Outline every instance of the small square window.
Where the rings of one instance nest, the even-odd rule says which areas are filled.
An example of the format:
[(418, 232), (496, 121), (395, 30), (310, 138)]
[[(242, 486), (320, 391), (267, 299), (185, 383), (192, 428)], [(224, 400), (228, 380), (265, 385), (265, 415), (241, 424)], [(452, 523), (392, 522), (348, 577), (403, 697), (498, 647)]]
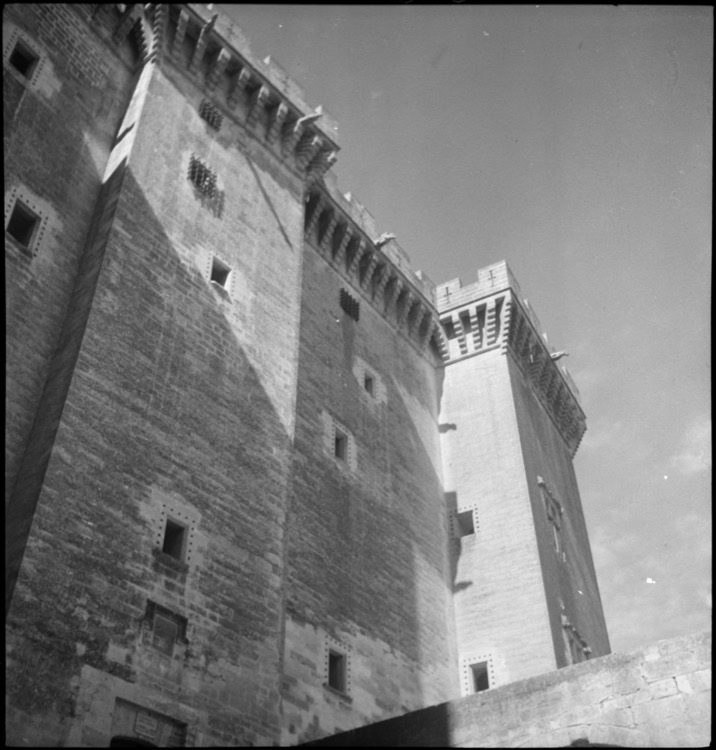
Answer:
[(489, 683), (488, 666), (487, 662), (479, 662), (481, 663), (472, 664), (470, 667), (472, 678), (472, 684), (473, 692), (481, 692), (489, 689)]
[(473, 510), (468, 510), (466, 511), (456, 513), (455, 517), (456, 521), (456, 528), (458, 536), (461, 537), (467, 536), (475, 534), (475, 527)]
[(22, 246), (29, 249), (33, 240), (36, 228), (39, 223), (39, 217), (19, 200), (15, 204), (7, 226), (6, 232)]
[(163, 552), (178, 560), (183, 560), (184, 546), (186, 527), (174, 521), (168, 519), (166, 524), (162, 549)]
[(213, 258), (210, 279), (210, 280), (218, 285), (222, 288), (227, 289), (230, 276), (231, 270), (228, 266), (217, 258)]
[(20, 41), (18, 41), (9, 58), (9, 63), (23, 76), (29, 79), (34, 69), (39, 57)]
[(338, 430), (336, 430), (334, 442), (334, 456), (341, 460), (346, 460), (347, 456), (347, 450), (348, 440), (347, 436)]
[(329, 650), (328, 661), (328, 685), (335, 690), (346, 693), (346, 655), (333, 650)]

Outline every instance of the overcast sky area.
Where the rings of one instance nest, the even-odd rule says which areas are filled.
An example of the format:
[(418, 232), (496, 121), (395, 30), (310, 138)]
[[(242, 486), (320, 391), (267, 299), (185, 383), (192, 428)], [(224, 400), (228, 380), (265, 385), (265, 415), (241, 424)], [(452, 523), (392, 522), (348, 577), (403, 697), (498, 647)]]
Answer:
[(628, 650), (660, 639), (711, 629), (711, 433), (710, 362), (713, 9), (695, 6), (539, 6), (446, 4), (425, 6), (238, 5), (222, 7), (247, 35), (255, 56), (271, 55), (301, 86), (311, 107), (321, 104), (338, 120), (341, 149), (334, 169), (342, 192), (351, 191), (376, 219), (377, 233), (393, 232), (417, 268), (439, 283), (459, 276), (466, 285), (476, 279), (476, 269), (506, 259), (555, 349), (571, 353), (563, 360), (579, 387), (588, 427), (575, 463), (613, 651)]

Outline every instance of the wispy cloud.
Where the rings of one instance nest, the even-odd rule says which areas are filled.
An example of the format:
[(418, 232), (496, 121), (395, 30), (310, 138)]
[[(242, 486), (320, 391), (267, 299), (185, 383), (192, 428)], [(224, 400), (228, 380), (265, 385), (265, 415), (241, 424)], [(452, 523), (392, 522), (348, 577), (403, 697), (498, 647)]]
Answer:
[(682, 437), (678, 452), (670, 458), (670, 464), (673, 470), (687, 476), (708, 472), (712, 469), (711, 450), (712, 439), (711, 434), (712, 428), (710, 418), (703, 416), (699, 416), (688, 427)]

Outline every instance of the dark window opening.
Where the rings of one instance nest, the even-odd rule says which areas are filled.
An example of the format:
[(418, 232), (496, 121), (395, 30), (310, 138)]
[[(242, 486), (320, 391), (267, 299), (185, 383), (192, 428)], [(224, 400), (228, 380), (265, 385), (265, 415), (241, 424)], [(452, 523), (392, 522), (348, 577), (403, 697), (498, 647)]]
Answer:
[(16, 202), (7, 227), (7, 233), (20, 244), (25, 247), (29, 247), (33, 238), (35, 230), (39, 222), (38, 216), (18, 200)]
[(359, 319), (359, 302), (344, 289), (340, 289), (340, 306), (347, 314), (357, 322)]
[(454, 325), (452, 320), (449, 319), (441, 321), (445, 332), (446, 338), (450, 340), (456, 338), (456, 334)]
[(218, 131), (220, 130), (223, 120), (223, 116), (219, 111), (216, 106), (204, 98), (199, 105), (199, 116), (203, 119), (214, 129)]
[(344, 654), (331, 650), (329, 652), (328, 675), (328, 685), (332, 688), (341, 692), (346, 692), (346, 658)]
[(347, 436), (337, 431), (336, 432), (334, 443), (334, 453), (335, 457), (341, 460), (345, 460), (347, 455)]
[(374, 378), (367, 374), (364, 377), (364, 387), (365, 391), (372, 395), (374, 394)]
[(472, 510), (456, 513), (456, 521), (458, 536), (462, 537), (475, 534), (474, 515)]
[(25, 45), (19, 40), (9, 58), (9, 63), (22, 75), (26, 78), (30, 78), (32, 72), (39, 57), (34, 53)]
[(231, 269), (225, 264), (218, 259), (214, 257), (212, 265), (210, 280), (216, 283), (223, 288), (226, 288)]
[(182, 560), (183, 554), (184, 539), (186, 528), (183, 526), (171, 520), (167, 520), (162, 551), (178, 560)]
[(471, 670), (473, 681), (473, 692), (479, 692), (484, 691), (489, 689), (488, 665), (485, 661), (480, 663), (471, 665)]
[(459, 315), (460, 320), (463, 328), (463, 331), (467, 334), (471, 332), (472, 328), (469, 311), (465, 311)]
[(193, 155), (190, 158), (188, 174), (189, 179), (199, 192), (213, 199), (217, 194), (217, 174)]

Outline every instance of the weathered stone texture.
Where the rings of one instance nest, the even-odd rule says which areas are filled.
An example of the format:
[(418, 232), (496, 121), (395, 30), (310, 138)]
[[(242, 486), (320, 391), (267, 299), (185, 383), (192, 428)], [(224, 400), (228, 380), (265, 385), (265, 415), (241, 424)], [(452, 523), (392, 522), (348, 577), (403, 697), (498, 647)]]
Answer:
[[(564, 747), (576, 742), (628, 747), (705, 747), (711, 744), (711, 633), (662, 640), (642, 649), (602, 657), (564, 669), (518, 682), (311, 743), (315, 746), (460, 747)], [(621, 675), (618, 682), (628, 681), (632, 685), (621, 697), (615, 691), (615, 675)], [(659, 672), (661, 679), (647, 682), (644, 675)]]
[(528, 498), (515, 406), (509, 380), (508, 362), (499, 349), (446, 365), (440, 417), (446, 478), (445, 489), (457, 511), (474, 508), (477, 521), (476, 534), (452, 540), (454, 566), (453, 585), (460, 658), (489, 654), (493, 661), (497, 685), (554, 669), (556, 665), (550, 636), (532, 515)]
[[(287, 610), (292, 620), (286, 634), (285, 671), (296, 679), (284, 686), (284, 701), (299, 700), (311, 707), (302, 719), (286, 717), (295, 741), (368, 722), (381, 715), (396, 715), (415, 706), (438, 701), (455, 690), (456, 668), (450, 650), (449, 568), (437, 441), (437, 402), (434, 367), (428, 356), (403, 337), (386, 318), (381, 305), (354, 287), (309, 244), (304, 256), (295, 454), (289, 522)], [(290, 652), (306, 653), (306, 635), (316, 628), (351, 647), (356, 678), (349, 700), (342, 701), (322, 687), (322, 679), (295, 664)], [(356, 464), (332, 456), (333, 442), (324, 440), (322, 414), (327, 412), (352, 433), (355, 443)], [(340, 289), (346, 289), (361, 305), (357, 322), (340, 308)], [(368, 366), (376, 378), (374, 394), (366, 392), (360, 366)]]
[[(4, 44), (15, 32), (33, 44), (33, 49), (42, 53), (42, 66), (31, 86), (9, 66), (4, 67), (4, 167), (6, 199), (15, 187), (34, 203), (40, 213), (48, 217), (48, 225), (33, 259), (11, 238), (6, 234), (6, 272), (11, 282), (6, 285), (7, 344), (6, 437), (6, 499), (11, 492), (29, 435), (75, 281), (81, 251), (89, 229), (102, 176), (117, 127), (131, 93), (132, 74), (120, 57), (114, 57), (104, 44), (66, 5), (9, 5), (3, 25)], [(69, 71), (76, 68), (92, 72), (90, 80), (78, 81)]]
[[(229, 124), (213, 141), (196, 109), (202, 93), (179, 80), (171, 82), (157, 68), (143, 109), (131, 133), (133, 145), (81, 346), (33, 522), (33, 543), (27, 548), (9, 619), (8, 665), (13, 707), (22, 712), (9, 736), (19, 739), (27, 722), (50, 727), (44, 739), (90, 741), (76, 733), (88, 715), (96, 715), (106, 744), (115, 702), (133, 684), (133, 701), (187, 724), (190, 733), (204, 732), (209, 744), (266, 744), (278, 735), (280, 637), (282, 610), (282, 540), (295, 396), (300, 254), (303, 228), (300, 183), (278, 163), (256, 152), (262, 148)], [(147, 646), (142, 623), (148, 598), (188, 620), (187, 644), (168, 656)], [(192, 515), (195, 529), (193, 559), (173, 565), (156, 553), (162, 508)], [(212, 212), (186, 178), (189, 152), (210, 158), (219, 170), (224, 210)], [(235, 273), (235, 283), (228, 292), (209, 282), (210, 264), (215, 247)], [(221, 168), (239, 160), (241, 168)]]
[[(520, 448), (533, 516), (532, 523), (538, 542), (545, 597), (548, 605), (557, 667), (567, 666), (570, 662), (564, 646), (562, 616), (566, 617), (590, 647), (593, 657), (608, 654), (610, 649), (594, 566), (576, 478), (569, 450), (543, 406), (534, 396), (528, 384), (514, 363), (510, 360), (510, 378), (520, 434)], [(544, 501), (538, 482), (540, 478), (544, 481), (546, 488), (558, 501), (564, 511), (559, 520), (561, 553), (555, 550), (553, 532), (546, 515)]]

